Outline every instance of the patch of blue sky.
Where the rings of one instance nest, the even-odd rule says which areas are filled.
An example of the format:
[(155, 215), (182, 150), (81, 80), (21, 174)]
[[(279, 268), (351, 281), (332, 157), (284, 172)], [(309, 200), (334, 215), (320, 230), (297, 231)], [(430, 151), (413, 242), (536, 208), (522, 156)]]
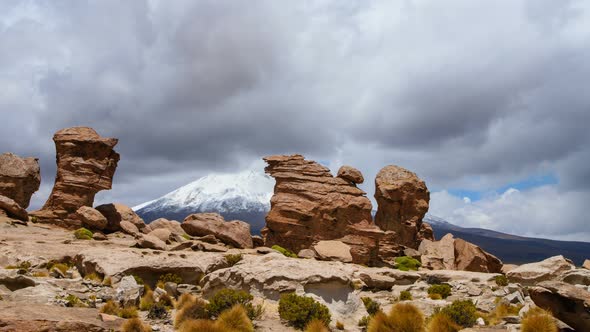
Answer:
[(500, 194), (504, 193), (507, 189), (513, 188), (521, 191), (547, 185), (554, 185), (559, 183), (558, 179), (556, 175), (551, 173), (541, 175), (531, 176), (523, 180), (507, 184), (491, 190), (481, 191), (458, 189), (449, 189), (448, 192), (453, 195), (462, 198), (467, 197), (471, 202), (479, 200), (490, 192)]

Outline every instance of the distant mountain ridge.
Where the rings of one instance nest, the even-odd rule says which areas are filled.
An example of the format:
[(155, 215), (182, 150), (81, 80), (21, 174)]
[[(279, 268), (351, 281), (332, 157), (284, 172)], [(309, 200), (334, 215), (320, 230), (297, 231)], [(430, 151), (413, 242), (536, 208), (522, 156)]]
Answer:
[[(227, 220), (241, 220), (249, 222), (253, 234), (259, 234), (265, 223), (265, 217), (270, 208), (270, 200), (272, 196), (275, 180), (269, 176), (263, 173), (255, 171), (245, 171), (240, 173), (230, 174), (214, 174), (206, 176), (179, 188), (157, 199), (139, 205), (132, 208), (148, 223), (161, 217), (173, 220), (182, 221), (187, 216), (193, 213), (208, 212), (216, 212), (222, 215)], [(590, 243), (584, 242), (562, 241), (522, 237), (480, 228), (465, 228), (454, 225), (441, 218), (427, 214), (423, 220), (431, 224), (437, 239), (448, 233), (478, 245), (484, 249), (500, 258), (505, 263), (519, 264), (536, 261), (560, 254), (573, 260), (577, 265), (581, 265), (584, 260), (590, 258)]]

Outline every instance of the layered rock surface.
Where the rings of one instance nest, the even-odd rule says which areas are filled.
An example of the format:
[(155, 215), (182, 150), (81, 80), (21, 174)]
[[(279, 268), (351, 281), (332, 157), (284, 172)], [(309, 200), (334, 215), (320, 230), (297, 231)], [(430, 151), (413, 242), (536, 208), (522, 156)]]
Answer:
[(379, 238), (383, 236), (383, 232), (372, 223), (371, 204), (365, 193), (349, 181), (339, 177), (334, 177), (327, 168), (313, 161), (306, 160), (302, 155), (278, 155), (264, 158), (268, 165), (264, 171), (277, 180), (271, 202), (271, 209), (266, 218), (266, 226), (262, 232), (267, 246), (279, 245), (295, 252), (309, 248), (316, 242), (322, 240), (338, 240), (350, 246), (353, 262), (368, 264), (377, 262)]
[(53, 137), (56, 146), (57, 156), (57, 173), (54, 187), (50, 196), (41, 210), (34, 213), (42, 221), (58, 223), (64, 226), (78, 227), (81, 223), (76, 219), (75, 212), (82, 206), (93, 206), (95, 194), (99, 191), (110, 189), (119, 158), (119, 154), (112, 150), (119, 140), (112, 138), (105, 138), (100, 136), (92, 128), (84, 127), (73, 127), (60, 130)]
[(41, 180), (39, 163), (38, 159), (30, 157), (28, 158), (23, 158), (11, 153), (5, 153), (0, 156), (0, 194), (13, 200), (21, 207), (25, 209), (29, 206), (31, 197), (39, 188)]
[(590, 331), (590, 292), (578, 287), (566, 283), (553, 281), (545, 281), (540, 283), (535, 287), (529, 289), (530, 296), (536, 305), (549, 311), (555, 316), (573, 328), (577, 331)]
[(575, 267), (572, 262), (560, 255), (558, 256), (551, 257), (539, 262), (524, 264), (508, 272), (506, 275), (510, 281), (532, 286), (543, 281), (554, 280), (564, 273), (573, 270)]

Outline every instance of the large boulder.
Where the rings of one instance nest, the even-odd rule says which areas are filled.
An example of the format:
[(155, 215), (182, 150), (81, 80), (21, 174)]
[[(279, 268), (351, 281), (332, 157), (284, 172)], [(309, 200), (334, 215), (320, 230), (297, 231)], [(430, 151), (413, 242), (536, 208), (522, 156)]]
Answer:
[(169, 220), (164, 218), (160, 218), (151, 222), (146, 226), (146, 230), (149, 232), (153, 231), (157, 229), (167, 229), (173, 234), (181, 236), (187, 233), (182, 229), (180, 222), (173, 220)]
[(5, 153), (0, 156), (0, 195), (13, 199), (20, 207), (26, 209), (29, 205), (31, 197), (39, 188), (41, 180), (39, 163), (37, 158), (27, 157), (29, 158), (23, 158), (11, 153)]
[(0, 212), (4, 211), (3, 212), (9, 217), (17, 219), (24, 221), (28, 221), (28, 214), (26, 210), (20, 206), (17, 202), (12, 199), (2, 195), (0, 195)]
[(536, 305), (551, 312), (556, 317), (573, 328), (577, 331), (590, 331), (590, 292), (566, 283), (553, 281), (540, 282), (536, 287), (529, 288), (529, 293), (531, 298)]
[(81, 206), (76, 212), (80, 220), (84, 226), (91, 229), (102, 230), (107, 226), (108, 222), (105, 216), (95, 209), (91, 207), (85, 206)]
[(181, 227), (186, 233), (192, 236), (201, 236), (212, 235), (214, 236), (226, 244), (239, 248), (252, 248), (253, 244), (249, 224), (245, 222), (236, 220), (232, 221), (225, 221), (223, 217), (216, 213), (199, 213), (187, 216), (181, 225)]
[(393, 165), (389, 165), (380, 170), (375, 179), (375, 197), (378, 207), (375, 217), (375, 224), (385, 231), (394, 231), (394, 241), (405, 246), (416, 249), (424, 239), (434, 240), (432, 229), (427, 223), (421, 221), (428, 210), (429, 204), (430, 194), (425, 182), (420, 179), (415, 173), (401, 167)]
[(121, 222), (124, 221), (128, 222), (134, 225), (140, 232), (145, 232), (146, 225), (141, 217), (140, 217), (129, 207), (123, 204), (117, 203), (112, 203), (108, 204), (104, 204), (96, 207), (99, 212), (104, 215), (108, 222), (108, 223), (105, 229), (112, 232), (121, 230)]
[(112, 181), (120, 156), (113, 149), (118, 142), (117, 138), (105, 138), (100, 136), (92, 128), (84, 127), (73, 127), (60, 130), (53, 137), (57, 153), (57, 174), (52, 192), (42, 209), (33, 213), (42, 222), (56, 223), (62, 226), (71, 227), (80, 227), (80, 222), (76, 217), (75, 212), (82, 206), (93, 206), (95, 194), (99, 191), (111, 189)]
[(338, 170), (337, 177), (338, 177), (348, 181), (354, 184), (361, 184), (364, 182), (364, 178), (361, 172), (357, 169), (350, 166), (343, 166)]
[(351, 247), (348, 245), (340, 241), (328, 240), (320, 241), (312, 247), (318, 258), (322, 260), (328, 260), (339, 261), (343, 262), (348, 263), (352, 262)]
[(448, 233), (439, 241), (422, 240), (418, 250), (421, 254), (421, 261), (423, 267), (434, 270), (459, 270), (476, 272), (497, 273), (501, 273), (502, 269), (502, 262), (496, 257), (485, 251), (476, 245), (461, 239), (455, 239), (452, 234)]
[(534, 285), (540, 282), (559, 279), (562, 274), (575, 268), (574, 264), (561, 255), (551, 257), (539, 262), (524, 264), (508, 272), (506, 275), (511, 282), (518, 283), (525, 285)]
[(262, 231), (266, 246), (279, 245), (295, 252), (311, 247), (315, 242), (323, 240), (338, 240), (350, 246), (353, 262), (373, 265), (378, 262), (378, 250), (379, 240), (385, 233), (373, 224), (371, 215), (372, 205), (365, 193), (348, 180), (333, 176), (329, 169), (313, 161), (307, 160), (302, 155), (277, 155), (263, 158), (268, 165), (264, 170), (276, 180), (270, 210), (266, 217), (266, 226)]
[(151, 235), (147, 235), (143, 234), (138, 239), (137, 243), (138, 247), (151, 249), (158, 250), (166, 250), (167, 247), (165, 242), (163, 241), (159, 238), (155, 236)]

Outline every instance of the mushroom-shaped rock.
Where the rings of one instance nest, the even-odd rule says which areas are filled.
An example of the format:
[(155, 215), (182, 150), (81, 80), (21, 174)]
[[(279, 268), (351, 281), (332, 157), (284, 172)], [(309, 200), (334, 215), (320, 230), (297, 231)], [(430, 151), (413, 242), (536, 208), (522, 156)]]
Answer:
[(250, 225), (245, 222), (237, 220), (231, 221), (225, 221), (223, 217), (216, 213), (200, 213), (190, 215), (185, 219), (181, 225), (182, 229), (189, 235), (194, 236), (201, 236), (212, 235), (214, 236), (226, 244), (239, 248), (252, 248), (253, 246), (252, 237), (250, 231)]
[(350, 166), (343, 166), (338, 170), (337, 177), (338, 177), (348, 181), (355, 184), (361, 184), (364, 182), (364, 178), (361, 172), (357, 169)]
[(378, 206), (377, 212), (375, 216), (375, 224), (385, 231), (395, 231), (394, 242), (416, 249), (423, 239), (434, 240), (432, 230), (428, 224), (422, 222), (423, 217), (428, 210), (430, 195), (425, 183), (414, 173), (399, 166), (389, 165), (380, 170), (375, 179), (375, 196)]
[(97, 210), (91, 207), (85, 206), (81, 206), (76, 212), (80, 220), (85, 227), (92, 229), (101, 230), (105, 229), (108, 223), (106, 217)]
[(0, 194), (0, 211), (4, 211), (7, 216), (13, 218), (18, 219), (24, 221), (28, 221), (28, 214), (26, 210), (22, 208), (19, 204), (12, 199), (4, 196)]
[(113, 203), (109, 204), (104, 204), (95, 208), (106, 217), (108, 223), (105, 229), (109, 231), (116, 231), (121, 230), (121, 222), (126, 221), (132, 224), (140, 231), (144, 231), (146, 226), (143, 220), (129, 207), (125, 205), (118, 203)]
[(30, 157), (26, 158), (22, 158), (12, 153), (5, 153), (0, 156), (0, 194), (13, 200), (21, 207), (25, 209), (29, 206), (31, 197), (39, 188), (41, 179), (40, 174), (40, 169), (38, 159)]

